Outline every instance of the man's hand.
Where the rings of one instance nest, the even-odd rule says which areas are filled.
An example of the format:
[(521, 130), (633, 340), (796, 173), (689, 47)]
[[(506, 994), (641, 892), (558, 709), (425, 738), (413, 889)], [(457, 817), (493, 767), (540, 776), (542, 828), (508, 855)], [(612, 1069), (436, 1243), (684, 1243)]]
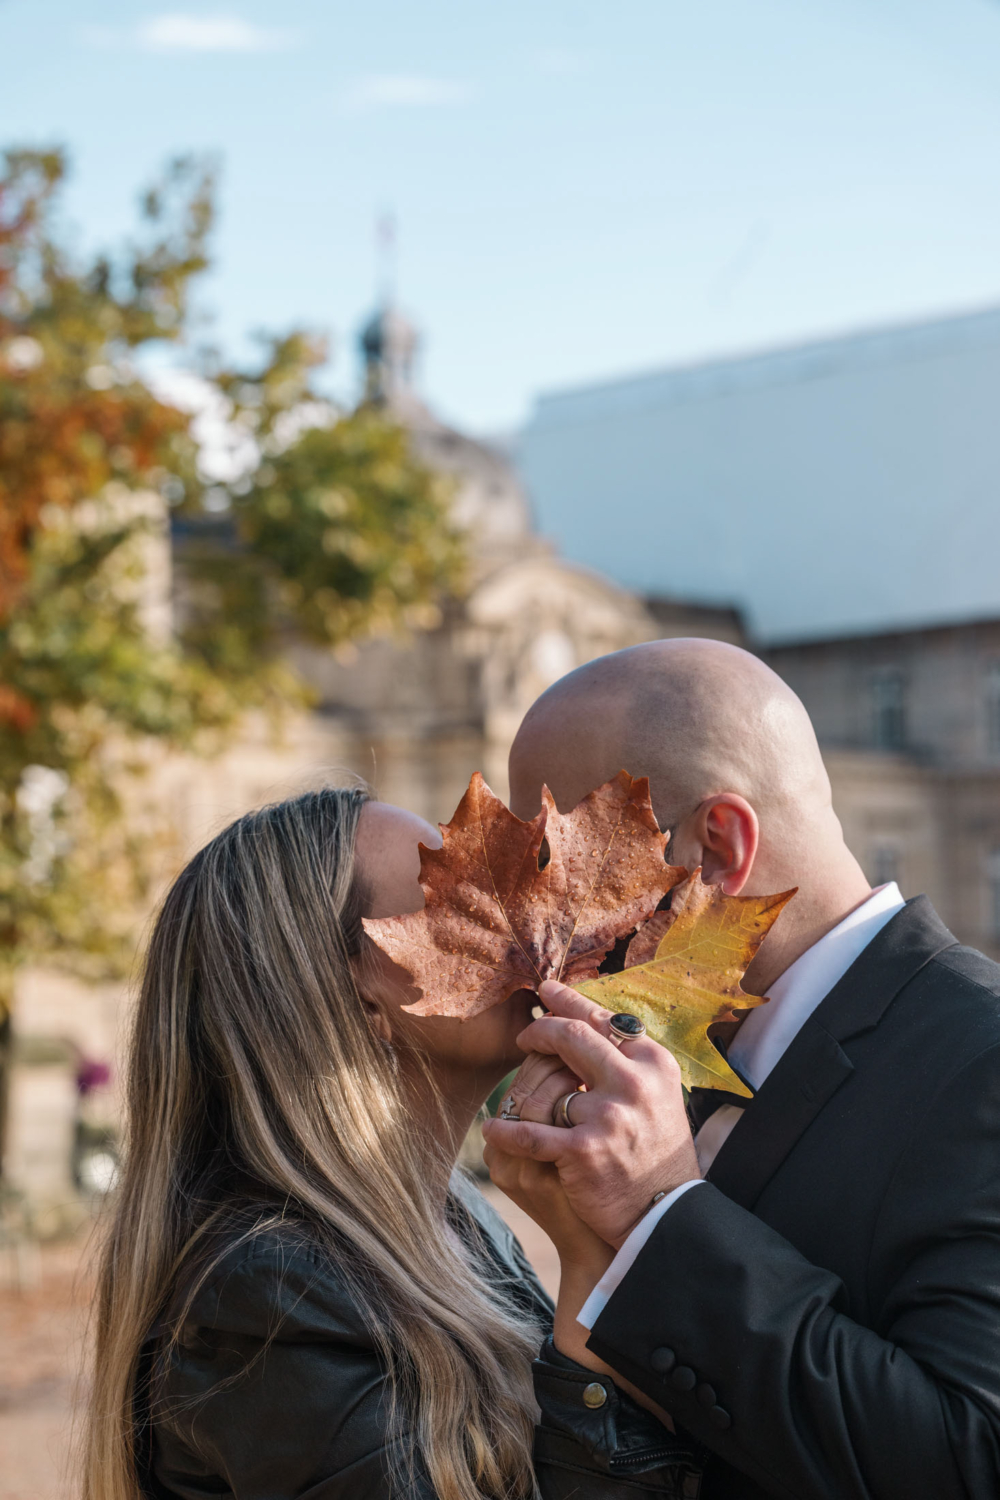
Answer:
[(617, 1047), (608, 1039), (610, 1013), (562, 984), (547, 980), (539, 995), (552, 1014), (531, 1023), (517, 1040), (523, 1050), (559, 1057), (567, 1070), (586, 1084), (587, 1092), (576, 1095), (571, 1106), (572, 1129), (532, 1122), (495, 1119), (484, 1124), (484, 1135), (490, 1146), (508, 1155), (554, 1164), (576, 1215), (616, 1249), (656, 1196), (700, 1175), (683, 1099), (679, 1069), (670, 1052), (645, 1036)]

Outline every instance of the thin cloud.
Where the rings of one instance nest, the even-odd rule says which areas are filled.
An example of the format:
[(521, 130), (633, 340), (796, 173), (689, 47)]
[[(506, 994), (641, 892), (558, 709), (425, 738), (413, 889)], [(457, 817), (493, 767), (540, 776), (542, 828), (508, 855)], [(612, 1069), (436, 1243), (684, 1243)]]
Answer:
[(92, 45), (164, 53), (256, 53), (284, 50), (294, 45), (297, 39), (294, 33), (283, 28), (263, 27), (231, 15), (204, 17), (180, 13), (163, 13), (140, 23), (133, 28), (93, 27), (85, 29), (84, 38)]
[(459, 106), (470, 102), (475, 96), (475, 91), (470, 84), (418, 75), (368, 75), (358, 80), (348, 91), (344, 98), (344, 105), (349, 110), (357, 111), (399, 108), (427, 108)]

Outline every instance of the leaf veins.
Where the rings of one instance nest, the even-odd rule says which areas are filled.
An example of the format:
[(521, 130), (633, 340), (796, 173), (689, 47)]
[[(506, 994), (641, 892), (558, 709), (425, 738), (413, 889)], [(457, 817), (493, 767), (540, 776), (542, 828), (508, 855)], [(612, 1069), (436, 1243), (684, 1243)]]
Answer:
[(795, 893), (794, 889), (776, 895), (756, 897), (727, 896), (718, 885), (703, 884), (698, 869), (674, 893), (669, 911), (657, 912), (639, 930), (628, 948), (625, 970), (576, 985), (584, 995), (611, 1010), (632, 1012), (645, 1022), (648, 1034), (668, 1048), (679, 1062), (684, 1086), (722, 1089), (747, 1097), (750, 1093), (708, 1037), (708, 1028), (715, 1023), (736, 1020), (735, 1011), (758, 1007), (766, 998), (744, 992), (740, 981), (775, 920)]
[[(421, 846), (421, 881), (426, 903), (422, 911), (402, 916), (365, 920), (365, 930), (377, 945), (411, 975), (422, 997), (407, 1009), (417, 1014), (471, 1018), (523, 988), (534, 990), (548, 977), (574, 985), (597, 976), (600, 964), (614, 943), (650, 918), (665, 893), (683, 879), (685, 871), (664, 862), (668, 835), (660, 832), (651, 808), (647, 778), (632, 779), (624, 770), (565, 814), (559, 812), (547, 788), (543, 788), (541, 812), (528, 822), (516, 818), (476, 772), (451, 822), (442, 826), (443, 844), (439, 851)], [(543, 839), (548, 845), (549, 861), (539, 868)]]

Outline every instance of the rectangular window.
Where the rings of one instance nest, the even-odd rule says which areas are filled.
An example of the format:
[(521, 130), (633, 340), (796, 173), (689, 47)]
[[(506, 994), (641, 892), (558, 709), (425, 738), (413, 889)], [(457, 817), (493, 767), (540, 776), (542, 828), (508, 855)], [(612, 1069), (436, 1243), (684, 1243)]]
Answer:
[(872, 885), (876, 888), (898, 880), (900, 863), (898, 849), (889, 845), (879, 845), (872, 850), (869, 860), (869, 875)]
[(906, 682), (902, 673), (894, 669), (886, 669), (877, 673), (872, 679), (872, 706), (873, 742), (877, 747), (885, 749), (899, 749), (905, 746), (907, 739), (906, 706)]
[(991, 755), (1000, 756), (1000, 662), (995, 662), (987, 670), (985, 676), (985, 704), (987, 748)]
[(1000, 849), (994, 849), (988, 857), (987, 862), (987, 919), (990, 939), (995, 944), (1000, 944)]

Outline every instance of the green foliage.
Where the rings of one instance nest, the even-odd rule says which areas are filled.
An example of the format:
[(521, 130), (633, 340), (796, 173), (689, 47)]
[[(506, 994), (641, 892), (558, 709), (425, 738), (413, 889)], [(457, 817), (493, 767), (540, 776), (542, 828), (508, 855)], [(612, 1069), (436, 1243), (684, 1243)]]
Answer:
[(406, 433), (372, 411), (361, 410), (323, 427), (313, 427), (260, 463), (246, 492), (232, 496), (230, 524), (194, 532), (182, 555), (189, 585), (185, 605), (184, 640), (221, 676), (242, 679), (253, 672), (259, 689), (271, 680), (261, 669), (280, 667), (280, 648), (290, 629), (317, 644), (335, 646), (365, 635), (436, 622), (435, 599), (444, 584), (458, 580), (460, 559), (457, 540), (443, 522), (447, 485), (414, 460)]
[(360, 637), (429, 625), (438, 619), (436, 599), (461, 585), (463, 555), (460, 539), (447, 520), (451, 482), (429, 471), (415, 456), (407, 432), (371, 407), (341, 415), (315, 394), (309, 377), (326, 356), (322, 345), (300, 333), (269, 343), (261, 372), (216, 374), (216, 381), (227, 400), (228, 419), (252, 455), (245, 473), (228, 486), (214, 485), (209, 498), (226, 507), (214, 524), (193, 524), (179, 556), (186, 581), (182, 627), (186, 643), (223, 676), (265, 695), (290, 631), (319, 645), (337, 646)]
[(441, 525), (443, 483), (414, 462), (406, 434), (374, 412), (361, 411), (329, 428), (314, 428), (261, 467), (250, 492), (235, 502), (239, 528), (249, 547), (272, 562), (281, 579), (283, 598), (309, 636), (320, 643), (337, 643), (374, 629), (388, 629), (422, 609), (455, 566), (454, 542)]

